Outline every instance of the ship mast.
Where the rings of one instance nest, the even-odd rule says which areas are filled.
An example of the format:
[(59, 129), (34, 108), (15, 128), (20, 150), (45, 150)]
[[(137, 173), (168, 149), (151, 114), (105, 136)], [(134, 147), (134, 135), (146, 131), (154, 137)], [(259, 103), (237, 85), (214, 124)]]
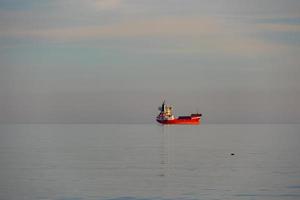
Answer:
[(165, 99), (162, 104), (162, 112), (165, 112), (166, 109), (165, 108), (166, 104), (165, 106)]

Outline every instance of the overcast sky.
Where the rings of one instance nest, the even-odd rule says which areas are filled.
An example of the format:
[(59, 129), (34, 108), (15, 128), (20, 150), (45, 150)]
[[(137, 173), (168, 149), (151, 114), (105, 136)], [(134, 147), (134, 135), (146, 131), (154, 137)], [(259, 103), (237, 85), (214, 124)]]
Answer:
[(157, 108), (163, 99), (173, 105), (176, 115), (198, 111), (203, 113), (204, 123), (300, 123), (300, 0), (294, 0), (25, 0), (0, 0), (0, 123), (153, 123), (158, 112)]

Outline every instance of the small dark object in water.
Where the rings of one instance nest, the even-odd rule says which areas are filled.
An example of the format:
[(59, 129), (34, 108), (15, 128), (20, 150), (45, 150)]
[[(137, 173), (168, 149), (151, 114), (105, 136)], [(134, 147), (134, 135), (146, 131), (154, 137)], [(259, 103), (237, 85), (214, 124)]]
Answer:
[(236, 155), (233, 153), (231, 153), (231, 156)]

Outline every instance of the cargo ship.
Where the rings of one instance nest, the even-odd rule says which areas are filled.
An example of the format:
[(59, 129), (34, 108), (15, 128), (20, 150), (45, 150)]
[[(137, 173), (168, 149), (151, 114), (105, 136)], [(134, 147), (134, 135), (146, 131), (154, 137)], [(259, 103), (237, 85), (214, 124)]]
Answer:
[(165, 102), (164, 100), (161, 107), (159, 107), (160, 114), (156, 117), (156, 121), (162, 124), (181, 124), (196, 125), (200, 124), (202, 114), (197, 113), (189, 115), (190, 116), (178, 116), (176, 119), (172, 113), (172, 107), (165, 104)]

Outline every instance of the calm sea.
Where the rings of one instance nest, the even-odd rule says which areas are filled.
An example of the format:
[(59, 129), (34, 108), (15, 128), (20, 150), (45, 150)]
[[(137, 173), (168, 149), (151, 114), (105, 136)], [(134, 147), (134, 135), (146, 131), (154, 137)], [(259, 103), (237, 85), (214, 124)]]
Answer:
[(211, 125), (189, 126), (161, 126), (156, 124), (140, 125), (91, 125), (75, 124), (69, 125), (19, 124), (17, 125), (0, 125), (0, 200), (7, 200), (109, 200), (166, 200), (170, 199), (185, 200), (203, 199), (208, 200), (226, 199), (231, 200), (239, 199), (244, 200), (267, 200), (300, 199), (300, 125)]

